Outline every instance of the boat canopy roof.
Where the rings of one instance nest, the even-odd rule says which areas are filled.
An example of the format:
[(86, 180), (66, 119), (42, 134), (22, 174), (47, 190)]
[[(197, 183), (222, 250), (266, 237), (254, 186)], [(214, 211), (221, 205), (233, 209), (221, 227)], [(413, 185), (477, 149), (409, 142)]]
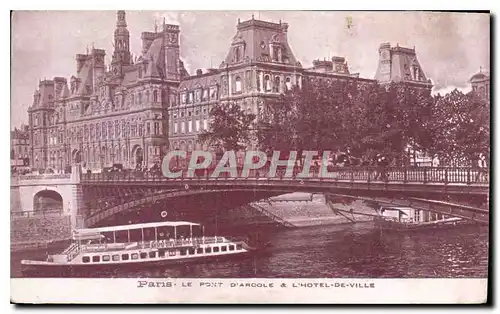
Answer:
[(399, 211), (410, 210), (414, 208), (409, 207), (388, 207), (382, 206), (381, 209), (388, 210)]
[(149, 223), (135, 224), (115, 226), (97, 228), (93, 228), (81, 229), (75, 230), (75, 232), (81, 234), (111, 232), (116, 231), (131, 230), (148, 228), (167, 227), (191, 226), (198, 226), (200, 224), (183, 221), (171, 221), (167, 222), (155, 222)]
[(89, 240), (95, 240), (103, 238), (104, 236), (99, 233), (73, 233), (73, 240), (79, 241), (78, 240), (82, 241)]

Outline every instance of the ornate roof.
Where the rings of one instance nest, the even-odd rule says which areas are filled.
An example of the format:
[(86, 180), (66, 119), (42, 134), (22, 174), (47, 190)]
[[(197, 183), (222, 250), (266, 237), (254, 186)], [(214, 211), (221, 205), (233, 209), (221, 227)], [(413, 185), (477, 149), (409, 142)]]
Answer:
[(481, 81), (488, 80), (490, 79), (490, 75), (489, 71), (480, 71), (480, 72), (475, 74), (471, 77), (470, 82), (477, 82)]

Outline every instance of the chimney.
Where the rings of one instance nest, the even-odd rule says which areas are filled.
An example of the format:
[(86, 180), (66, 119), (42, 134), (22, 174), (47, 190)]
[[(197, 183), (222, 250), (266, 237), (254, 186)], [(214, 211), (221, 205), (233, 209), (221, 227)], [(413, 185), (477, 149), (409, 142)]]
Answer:
[(203, 73), (204, 72), (200, 69), (197, 69), (196, 72), (196, 76), (201, 76)]

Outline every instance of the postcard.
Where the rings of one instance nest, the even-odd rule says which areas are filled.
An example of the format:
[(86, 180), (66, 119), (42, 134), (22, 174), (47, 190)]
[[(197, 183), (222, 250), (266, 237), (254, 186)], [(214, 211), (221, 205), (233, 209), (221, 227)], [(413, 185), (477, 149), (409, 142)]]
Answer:
[(263, 303), (384, 304), (445, 303), (480, 304), (488, 301), (490, 157), (490, 16), (488, 12), (348, 11), (12, 11), (11, 16), (11, 176), (10, 199), (11, 257), (11, 303), (160, 303)]

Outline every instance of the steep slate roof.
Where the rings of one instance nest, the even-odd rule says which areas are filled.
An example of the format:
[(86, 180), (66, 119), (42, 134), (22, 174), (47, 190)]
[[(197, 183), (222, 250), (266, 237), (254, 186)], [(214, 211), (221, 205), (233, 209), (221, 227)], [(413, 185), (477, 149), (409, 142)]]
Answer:
[(231, 64), (234, 57), (234, 53), (233, 44), (244, 43), (243, 59), (247, 58), (256, 61), (261, 59), (265, 55), (270, 56), (269, 44), (273, 42), (280, 43), (284, 47), (283, 56), (289, 58), (289, 64), (295, 65), (297, 61), (287, 41), (287, 35), (288, 23), (275, 23), (252, 19), (250, 20), (242, 22), (238, 22), (236, 35), (233, 38), (231, 48), (225, 59), (225, 64)]
[(416, 57), (416, 54), (414, 49), (399, 47), (391, 47), (392, 63), (391, 70), (393, 81), (409, 81), (413, 80), (411, 77), (411, 69), (414, 65), (418, 66), (420, 73), (420, 81), (427, 81), (425, 74)]
[(138, 75), (136, 67), (132, 67), (131, 70), (124, 71), (124, 77), (122, 83), (123, 85), (127, 85), (136, 82), (138, 78)]
[[(93, 79), (92, 62), (90, 58), (86, 60), (77, 76), (81, 79), (80, 87), (79, 85), (79, 89), (77, 92), (78, 95), (89, 95), (92, 93)], [(89, 86), (89, 89), (87, 90), (86, 86)]]
[(148, 64), (146, 71), (143, 76), (152, 77), (161, 77), (166, 74), (165, 69), (165, 55), (164, 44), (163, 46), (164, 41), (162, 35), (153, 41), (146, 54), (144, 59)]
[(180, 91), (185, 90), (191, 90), (195, 89), (199, 87), (204, 87), (204, 88), (216, 85), (217, 84), (221, 85), (221, 80), (220, 75), (217, 74), (219, 73), (209, 74), (208, 73), (200, 76), (191, 76), (180, 82), (179, 89)]

